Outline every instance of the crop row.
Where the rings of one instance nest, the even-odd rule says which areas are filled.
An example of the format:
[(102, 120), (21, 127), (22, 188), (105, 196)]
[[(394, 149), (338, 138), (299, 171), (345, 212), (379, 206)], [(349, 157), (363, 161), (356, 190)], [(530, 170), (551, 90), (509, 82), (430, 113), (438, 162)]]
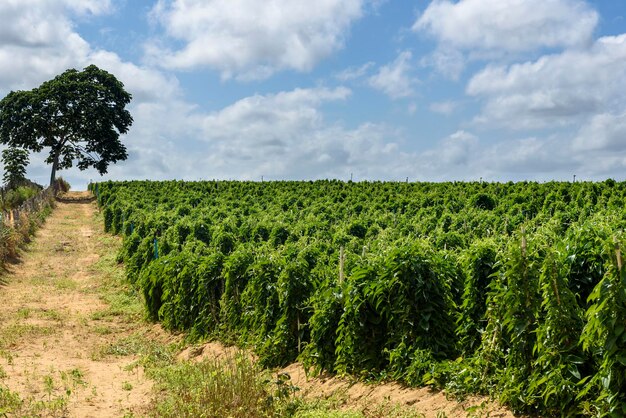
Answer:
[(336, 181), (296, 182), (108, 182), (91, 185), (103, 210), (105, 229), (125, 237), (119, 259), (125, 263), (129, 280), (143, 291), (149, 315), (169, 328), (189, 331), (192, 336), (217, 338), (253, 347), (266, 365), (280, 365), (299, 359), (312, 370), (354, 374), (368, 378), (392, 378), (410, 385), (434, 385), (460, 395), (470, 393), (489, 393), (519, 411), (558, 415), (626, 415), (626, 272), (621, 263), (624, 238), (626, 185), (609, 180), (602, 183), (347, 183)]

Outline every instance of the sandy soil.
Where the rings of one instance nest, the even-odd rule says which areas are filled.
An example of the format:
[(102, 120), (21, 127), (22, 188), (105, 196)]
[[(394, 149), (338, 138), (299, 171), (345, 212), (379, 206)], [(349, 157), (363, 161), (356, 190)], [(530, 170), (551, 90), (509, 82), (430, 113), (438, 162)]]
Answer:
[[(104, 236), (101, 226), (94, 217), (95, 207), (93, 203), (59, 203), (17, 263), (9, 266), (0, 289), (0, 336), (4, 341), (0, 342), (0, 369), (5, 375), (2, 382), (34, 408), (39, 403), (46, 405), (41, 413), (45, 416), (100, 417), (122, 416), (149, 402), (152, 385), (144, 376), (140, 367), (126, 368), (135, 358), (100, 355), (104, 349), (112, 340), (137, 329), (124, 316), (105, 315), (107, 306), (99, 296), (98, 290), (102, 266), (95, 267), (103, 253), (108, 250), (106, 241), (114, 238)], [(70, 193), (69, 197), (73, 200), (89, 196), (85, 193)]]

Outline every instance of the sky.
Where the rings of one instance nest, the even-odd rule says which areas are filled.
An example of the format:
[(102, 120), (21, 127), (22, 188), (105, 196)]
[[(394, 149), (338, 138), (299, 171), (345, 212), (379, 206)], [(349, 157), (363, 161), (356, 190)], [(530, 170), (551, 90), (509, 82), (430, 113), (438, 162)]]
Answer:
[[(0, 98), (14, 90), (29, 90), (70, 68), (82, 69), (92, 63), (116, 76), (133, 96), (129, 109), (135, 121), (127, 134), (119, 137), (128, 149), (129, 158), (111, 167), (103, 177), (94, 170), (71, 169), (58, 172), (79, 190), (90, 181), (133, 179), (166, 179), (309, 180), (326, 178), (403, 181), (502, 181), (599, 180), (610, 178), (626, 181), (626, 1), (614, 0), (157, 0), (0, 0)], [(27, 176), (46, 185), (50, 171), (43, 154), (32, 154)]]

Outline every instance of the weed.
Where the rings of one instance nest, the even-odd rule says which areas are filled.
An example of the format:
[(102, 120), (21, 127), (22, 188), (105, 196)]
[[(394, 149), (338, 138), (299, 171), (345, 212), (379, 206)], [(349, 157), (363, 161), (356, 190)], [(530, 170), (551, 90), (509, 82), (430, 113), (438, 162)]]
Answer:
[(17, 312), (17, 318), (22, 319), (28, 319), (31, 315), (31, 309), (29, 308), (19, 308)]
[(61, 378), (65, 385), (66, 391), (73, 389), (79, 386), (85, 386), (88, 384), (84, 379), (84, 374), (79, 368), (75, 368), (66, 372), (64, 371), (61, 372)]
[(30, 339), (53, 334), (56, 330), (52, 327), (46, 327), (29, 324), (16, 324), (14, 323), (0, 329), (0, 352), (3, 352), (7, 349), (17, 344), (21, 339)]
[(0, 384), (0, 416), (8, 416), (8, 414), (13, 412), (19, 410), (22, 404), (22, 400), (17, 393), (13, 392), (6, 387)]
[(43, 377), (44, 387), (44, 389), (49, 399), (50, 399), (55, 389), (54, 379), (51, 375), (47, 375)]
[(206, 360), (197, 364), (187, 363), (176, 364), (153, 371), (157, 386), (157, 401), (151, 412), (152, 416), (168, 417), (221, 416), (256, 418), (267, 416), (274, 407), (272, 395), (262, 377), (264, 373), (244, 355), (239, 354), (222, 360)]
[(56, 310), (52, 309), (47, 309), (42, 311), (42, 317), (43, 317), (50, 320), (57, 321), (61, 322), (64, 318), (64, 315), (60, 312)]

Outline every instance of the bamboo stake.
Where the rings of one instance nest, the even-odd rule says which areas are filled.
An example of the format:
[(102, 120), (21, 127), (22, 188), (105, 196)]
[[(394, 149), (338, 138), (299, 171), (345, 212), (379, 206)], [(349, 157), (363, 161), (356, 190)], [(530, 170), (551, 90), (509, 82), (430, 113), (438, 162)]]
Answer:
[(297, 341), (298, 353), (301, 353), (301, 342), (300, 323), (300, 319), (299, 310), (297, 313), (297, 337), (298, 335)]
[(339, 283), (343, 283), (344, 279), (344, 268), (345, 258), (344, 247), (342, 246), (340, 247), (339, 264)]
[(521, 248), (523, 257), (526, 257), (527, 243), (525, 233), (525, 229), (523, 226), (521, 229), (522, 236), (521, 241)]

